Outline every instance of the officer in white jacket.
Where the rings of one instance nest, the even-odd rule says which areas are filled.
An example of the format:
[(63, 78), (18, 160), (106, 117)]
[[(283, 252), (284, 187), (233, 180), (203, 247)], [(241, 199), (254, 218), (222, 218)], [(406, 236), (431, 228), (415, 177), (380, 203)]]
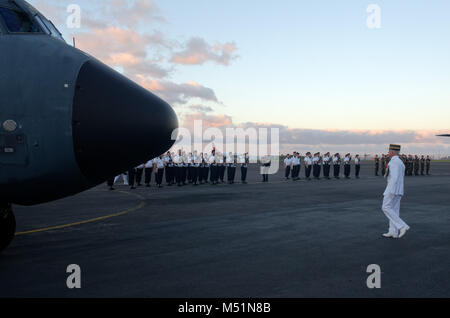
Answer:
[(388, 167), (387, 187), (385, 189), (382, 209), (384, 213), (389, 220), (389, 232), (383, 235), (384, 237), (391, 238), (402, 238), (410, 227), (399, 217), (401, 199), (404, 193), (404, 177), (405, 167), (402, 161), (398, 156), (401, 149), (401, 145), (390, 145), (389, 152), (390, 161)]

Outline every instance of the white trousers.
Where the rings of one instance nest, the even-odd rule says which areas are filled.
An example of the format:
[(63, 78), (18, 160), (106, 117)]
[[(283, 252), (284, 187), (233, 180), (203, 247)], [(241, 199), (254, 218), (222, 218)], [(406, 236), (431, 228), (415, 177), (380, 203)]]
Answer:
[(384, 196), (382, 209), (384, 213), (389, 220), (389, 233), (390, 233), (396, 236), (399, 234), (399, 230), (408, 225), (399, 217), (400, 211), (400, 204), (402, 197), (401, 195), (388, 194)]
[(122, 176), (124, 183), (124, 185), (128, 185), (128, 176), (126, 174), (122, 174), (120, 175), (115, 177), (114, 184), (117, 183), (117, 182), (121, 176)]

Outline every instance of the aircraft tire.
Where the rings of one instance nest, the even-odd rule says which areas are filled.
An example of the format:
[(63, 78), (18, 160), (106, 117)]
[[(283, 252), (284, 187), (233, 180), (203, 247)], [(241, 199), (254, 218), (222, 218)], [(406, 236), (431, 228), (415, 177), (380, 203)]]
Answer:
[(0, 209), (0, 253), (6, 248), (8, 247), (14, 237), (16, 228), (16, 222), (15, 217), (10, 204), (1, 204)]

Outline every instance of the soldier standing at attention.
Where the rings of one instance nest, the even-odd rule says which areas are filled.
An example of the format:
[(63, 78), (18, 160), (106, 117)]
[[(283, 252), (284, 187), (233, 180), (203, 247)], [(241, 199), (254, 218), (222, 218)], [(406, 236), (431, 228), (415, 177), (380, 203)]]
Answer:
[(354, 162), (355, 160), (355, 176), (358, 180), (359, 179), (360, 169), (360, 157), (358, 153), (355, 157)]
[[(284, 160), (285, 172), (285, 176), (286, 180), (289, 180), (289, 177), (291, 173), (292, 162), (292, 158), (291, 158), (290, 154), (287, 154), (286, 158)], [(294, 178), (294, 175), (291, 176)], [(295, 157), (295, 153), (294, 151), (294, 155)]]
[(383, 195), (384, 197), (382, 207), (383, 212), (389, 220), (389, 232), (382, 235), (387, 238), (402, 238), (410, 228), (399, 216), (401, 199), (404, 194), (404, 173), (405, 167), (399, 157), (401, 147), (398, 145), (390, 145), (388, 158), (391, 158), (388, 167), (387, 187)]
[(180, 149), (177, 154), (173, 157), (174, 171), (176, 183), (180, 188), (182, 186), (181, 181), (182, 171), (182, 154)]
[(165, 177), (167, 186), (172, 186), (173, 181), (172, 180), (172, 166), (173, 168), (172, 160), (170, 152), (167, 152), (163, 159), (165, 166)]
[(344, 174), (346, 179), (350, 179), (351, 165), (351, 156), (349, 152), (345, 157), (344, 160)]
[(295, 181), (299, 180), (301, 178), (299, 178), (301, 163), (300, 155), (298, 152), (294, 152), (294, 157), (291, 158), (292, 174), (292, 180)]
[(269, 168), (270, 170), (271, 162), (270, 157), (267, 155), (261, 159), (261, 173), (263, 177), (263, 181), (261, 182), (268, 182)]
[(312, 158), (313, 166), (313, 177), (317, 180), (321, 179), (320, 178), (320, 153), (315, 153), (313, 159)]
[(420, 161), (420, 173), (423, 177), (424, 176), (425, 168), (425, 159), (424, 155), (422, 155)]
[(307, 152), (305, 158), (304, 157), (305, 169), (305, 176), (308, 181), (311, 180), (310, 176), (312, 168), (312, 162), (311, 153), (309, 152)]
[(234, 184), (236, 165), (234, 155), (230, 151), (226, 159), (227, 169), (227, 180), (229, 184)]
[(144, 174), (145, 172), (145, 185), (146, 187), (150, 187), (152, 172), (153, 174), (153, 160), (149, 160), (145, 165)]
[(209, 158), (210, 172), (210, 181), (212, 185), (217, 185), (218, 181), (217, 177), (218, 173), (218, 167), (216, 161), (216, 157), (215, 150), (213, 150)]
[(210, 169), (210, 165), (208, 155), (207, 153), (203, 153), (204, 171), (203, 179), (205, 184), (208, 184), (209, 182)]
[(165, 167), (164, 161), (162, 155), (153, 160), (155, 172), (156, 182), (158, 188), (163, 188), (162, 183), (164, 171), (164, 165)]
[(249, 158), (248, 153), (245, 153), (242, 159), (241, 160), (241, 181), (243, 184), (247, 184), (246, 177), (247, 179), (247, 174), (249, 162)]
[(377, 154), (374, 159), (375, 163), (375, 176), (378, 176), (379, 168), (380, 160)]
[(324, 156), (322, 160), (323, 167), (323, 171), (324, 177), (325, 178), (329, 180), (330, 179), (329, 174), (330, 176), (330, 154), (328, 151)]
[(431, 159), (429, 155), (427, 155), (426, 162), (426, 175), (429, 175), (430, 173)]
[(415, 154), (414, 163), (414, 175), (417, 176), (419, 175), (420, 164), (420, 160), (418, 156), (416, 155)]
[(382, 154), (381, 161), (380, 159), (381, 167), (381, 172), (382, 176), (385, 176), (386, 172), (387, 162), (385, 154)]
[(340, 155), (341, 154), (337, 153), (333, 156), (333, 164), (334, 174), (334, 178), (339, 179), (340, 171), (341, 160)]
[(224, 156), (220, 151), (217, 155), (216, 161), (218, 166), (218, 170), (217, 181), (220, 179), (221, 183), (224, 183), (225, 169), (225, 160)]

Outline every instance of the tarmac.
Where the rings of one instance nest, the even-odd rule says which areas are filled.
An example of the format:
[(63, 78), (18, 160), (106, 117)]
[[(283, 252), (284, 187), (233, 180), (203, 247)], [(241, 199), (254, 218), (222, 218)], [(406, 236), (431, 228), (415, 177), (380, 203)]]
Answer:
[[(236, 298), (359, 297), (450, 297), (450, 163), (433, 163), (431, 176), (405, 177), (406, 194), (402, 201), (401, 215), (411, 228), (403, 239), (385, 239), (380, 234), (387, 232), (388, 222), (381, 210), (382, 196), (386, 183), (384, 177), (374, 177), (373, 163), (363, 163), (360, 179), (345, 180), (285, 181), (282, 172), (269, 177), (269, 183), (262, 183), (257, 166), (249, 168), (249, 184), (187, 186), (183, 187), (139, 188), (131, 192), (127, 186), (118, 185), (115, 191), (108, 191), (106, 184), (67, 199), (32, 207), (14, 206), (18, 226), (17, 235), (10, 247), (0, 255), (0, 297), (90, 297), (197, 298), (211, 297)], [(70, 289), (66, 286), (67, 268), (72, 263), (81, 267), (81, 289)], [(381, 289), (368, 289), (366, 282), (369, 275), (366, 271), (369, 264), (378, 264), (381, 269)]]

